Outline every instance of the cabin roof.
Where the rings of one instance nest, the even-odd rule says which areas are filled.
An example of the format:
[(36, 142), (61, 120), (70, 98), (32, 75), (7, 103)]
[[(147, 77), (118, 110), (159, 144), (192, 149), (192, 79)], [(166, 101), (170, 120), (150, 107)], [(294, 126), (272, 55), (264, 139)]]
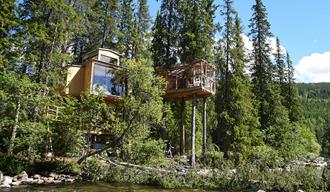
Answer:
[(118, 52), (111, 49), (103, 48), (99, 48), (95, 49), (84, 54), (83, 57), (94, 54), (95, 53), (96, 53), (101, 50), (106, 51), (112, 52), (113, 53), (119, 56), (123, 56), (123, 54), (121, 54)]
[(157, 66), (156, 71), (160, 73), (167, 74), (167, 76), (178, 76), (189, 69), (198, 68), (200, 68), (202, 63), (203, 67), (206, 67), (209, 71), (213, 71), (212, 72), (216, 70), (216, 67), (212, 64), (209, 63), (205, 60), (201, 60), (201, 59), (199, 60), (194, 60), (193, 62), (189, 63), (176, 64), (172, 65), (169, 67), (158, 67)]

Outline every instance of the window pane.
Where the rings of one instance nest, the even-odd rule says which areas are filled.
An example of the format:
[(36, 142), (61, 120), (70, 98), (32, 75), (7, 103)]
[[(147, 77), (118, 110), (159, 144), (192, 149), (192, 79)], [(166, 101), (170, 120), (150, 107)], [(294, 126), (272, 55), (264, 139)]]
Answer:
[(92, 89), (93, 93), (109, 95), (115, 95), (120, 96), (122, 91), (122, 86), (121, 84), (117, 84), (115, 79), (114, 74), (111, 68), (97, 64), (94, 65), (93, 84)]
[(103, 55), (101, 55), (100, 60), (101, 61), (102, 61), (106, 63), (110, 63), (111, 59), (110, 57)]

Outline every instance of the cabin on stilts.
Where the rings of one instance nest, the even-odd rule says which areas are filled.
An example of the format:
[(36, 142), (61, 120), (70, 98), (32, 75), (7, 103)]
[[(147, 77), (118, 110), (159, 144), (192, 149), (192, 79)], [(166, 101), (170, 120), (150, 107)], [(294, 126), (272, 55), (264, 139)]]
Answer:
[[(118, 70), (123, 70), (120, 62), (121, 54), (118, 53), (110, 49), (99, 48), (94, 50), (83, 55), (82, 62), (78, 65), (71, 65), (66, 68), (67, 74), (66, 81), (66, 85), (62, 91), (62, 95), (67, 95), (79, 98), (83, 92), (87, 92), (93, 94), (102, 95), (105, 102), (112, 104), (114, 104), (121, 101), (121, 97), (124, 92), (125, 86), (124, 81), (121, 81), (116, 75)], [(107, 139), (105, 138), (110, 137), (109, 133), (100, 131), (87, 131), (86, 134), (86, 139), (89, 144), (94, 148), (98, 149), (103, 147)]]
[(195, 136), (196, 128), (195, 119), (196, 103), (196, 99), (201, 98), (203, 103), (203, 110), (202, 114), (203, 126), (203, 142), (202, 150), (204, 155), (206, 151), (206, 103), (206, 98), (215, 94), (215, 75), (216, 67), (204, 60), (197, 60), (188, 64), (176, 64), (169, 67), (159, 67), (156, 71), (163, 76), (166, 80), (166, 92), (164, 98), (179, 100), (181, 101), (181, 125), (180, 132), (180, 155), (185, 155), (185, 135), (184, 118), (185, 100), (192, 100), (192, 108), (191, 143), (191, 156), (190, 160), (192, 167), (195, 167)]

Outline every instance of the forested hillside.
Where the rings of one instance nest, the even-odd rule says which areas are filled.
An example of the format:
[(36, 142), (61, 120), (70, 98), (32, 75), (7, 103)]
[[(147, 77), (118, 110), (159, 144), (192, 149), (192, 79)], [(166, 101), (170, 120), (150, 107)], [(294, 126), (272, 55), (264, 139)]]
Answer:
[(307, 84), (303, 83), (299, 83), (298, 86), (299, 95), (301, 96), (303, 114), (305, 118), (305, 122), (316, 135), (319, 142), (322, 146), (322, 155), (330, 157), (330, 83), (313, 83)]
[[(329, 97), (330, 93), (329, 84), (299, 84), (299, 90), (293, 78), (294, 70), (290, 54), (282, 49), (280, 38), (273, 34), (267, 15), (267, 10), (262, 0), (256, 0), (251, 10), (250, 24), (243, 27), (239, 14), (233, 6), (233, 0), (162, 0), (155, 20), (150, 16), (147, 0), (21, 0), (0, 0), (0, 170), (7, 174), (15, 174), (25, 170), (34, 173), (41, 169), (37, 163), (60, 159), (68, 160), (71, 164), (65, 168), (53, 165), (55, 171), (71, 172), (77, 168), (91, 178), (98, 181), (105, 175), (112, 181), (162, 185), (169, 184), (180, 187), (199, 187), (222, 188), (239, 186), (250, 187), (252, 181), (259, 180), (258, 185), (282, 191), (289, 186), (296, 190), (300, 187), (325, 189), (325, 177), (309, 177), (309, 173), (297, 172), (295, 177), (298, 181), (283, 185), (277, 178), (288, 172), (272, 171), (296, 160), (313, 159), (323, 155), (330, 156)], [(75, 97), (63, 94), (69, 67), (83, 65), (83, 55), (98, 48), (105, 48), (113, 50), (121, 55), (121, 69), (115, 74), (117, 83), (124, 82), (126, 88), (115, 103), (105, 102), (105, 92), (86, 91)], [(159, 66), (168, 69), (179, 63), (189, 64), (196, 60), (206, 60), (216, 68), (216, 94), (207, 99), (207, 129), (205, 154), (202, 149), (203, 106), (199, 99), (195, 109), (190, 99), (183, 104), (177, 100), (164, 98), (166, 80), (156, 72)], [(104, 172), (96, 168), (113, 160), (175, 171), (177, 167), (193, 170), (186, 182), (181, 176), (170, 173), (162, 181), (162, 174), (153, 177), (152, 173), (143, 175), (143, 182), (135, 178), (141, 173), (108, 169)], [(195, 167), (223, 170), (220, 175), (210, 177), (209, 182), (194, 182)], [(248, 35), (253, 45), (253, 51), (247, 54), (242, 37), (244, 27), (249, 29)], [(179, 154), (180, 144), (180, 124), (186, 128), (185, 154)], [(196, 152), (196, 166), (190, 166), (192, 152)], [(98, 135), (105, 136), (100, 139), (101, 147), (96, 148), (94, 143)], [(271, 49), (270, 38), (276, 38), (276, 49)], [(196, 138), (192, 133), (192, 124), (196, 120)], [(299, 181), (301, 174), (310, 180)], [(215, 20), (218, 14), (224, 22)], [(196, 111), (196, 118), (191, 117), (192, 111)], [(242, 178), (230, 175), (237, 172)], [(310, 186), (315, 180), (320, 181), (314, 186)], [(244, 72), (248, 64), (250, 73)], [(236, 169), (231, 174), (227, 169)], [(258, 170), (252, 174), (249, 169)], [(196, 148), (191, 144), (196, 140)], [(52, 166), (43, 166), (47, 169)]]

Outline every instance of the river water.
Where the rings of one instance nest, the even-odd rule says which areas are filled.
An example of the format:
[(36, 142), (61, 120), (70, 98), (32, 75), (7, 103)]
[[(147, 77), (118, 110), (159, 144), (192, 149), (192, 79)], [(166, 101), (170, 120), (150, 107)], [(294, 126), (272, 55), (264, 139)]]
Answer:
[(171, 189), (173, 190), (167, 189), (162, 189), (158, 187), (149, 186), (133, 185), (118, 184), (98, 183), (75, 183), (77, 184), (56, 185), (34, 186), (27, 187), (7, 188), (0, 188), (0, 191), (9, 192), (155, 192), (153, 191), (162, 192), (194, 192), (205, 191), (207, 190), (197, 189)]

